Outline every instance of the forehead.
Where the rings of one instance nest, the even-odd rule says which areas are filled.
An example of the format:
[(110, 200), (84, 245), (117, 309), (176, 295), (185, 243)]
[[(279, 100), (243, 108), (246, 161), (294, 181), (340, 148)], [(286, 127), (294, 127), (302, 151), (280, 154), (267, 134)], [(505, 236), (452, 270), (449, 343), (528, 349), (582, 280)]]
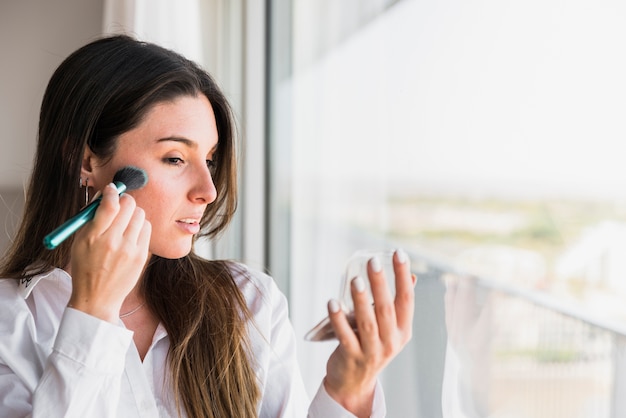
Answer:
[(187, 140), (186, 144), (193, 143), (200, 151), (213, 149), (218, 141), (216, 122), (212, 107), (208, 99), (203, 95), (196, 96), (184, 96), (168, 101), (158, 103), (149, 110), (138, 126), (122, 135), (119, 142), (122, 147), (129, 146), (133, 148), (140, 148), (153, 144), (157, 145), (164, 142), (163, 138), (177, 138)]

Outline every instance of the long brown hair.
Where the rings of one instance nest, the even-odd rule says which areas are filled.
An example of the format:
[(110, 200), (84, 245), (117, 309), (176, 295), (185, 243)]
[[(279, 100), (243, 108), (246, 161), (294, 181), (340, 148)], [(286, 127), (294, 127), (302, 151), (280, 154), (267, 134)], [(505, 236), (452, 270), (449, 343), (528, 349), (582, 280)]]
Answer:
[[(42, 241), (44, 236), (79, 210), (84, 203), (84, 193), (78, 188), (82, 156), (87, 145), (100, 158), (112, 157), (120, 134), (135, 128), (155, 104), (182, 96), (203, 94), (210, 100), (216, 119), (219, 143), (214, 159), (218, 163), (213, 178), (217, 192), (217, 200), (208, 206), (201, 221), (203, 235), (214, 238), (227, 226), (235, 211), (237, 199), (235, 129), (233, 114), (227, 100), (209, 74), (194, 63), (169, 50), (125, 36), (114, 36), (96, 40), (74, 52), (57, 69), (50, 80), (43, 99), (40, 116), (37, 149), (25, 204), (26, 209), (15, 239), (3, 261), (0, 277), (23, 278), (44, 272), (54, 267), (64, 268), (70, 261), (71, 237), (52, 252), (43, 248)], [(141, 288), (150, 307), (163, 323), (169, 334), (170, 347), (168, 355), (171, 377), (177, 405), (184, 408), (189, 417), (255, 417), (260, 395), (250, 355), (246, 329), (250, 316), (244, 299), (233, 278), (236, 268), (233, 262), (206, 260), (192, 253), (175, 261), (152, 255), (141, 282)]]

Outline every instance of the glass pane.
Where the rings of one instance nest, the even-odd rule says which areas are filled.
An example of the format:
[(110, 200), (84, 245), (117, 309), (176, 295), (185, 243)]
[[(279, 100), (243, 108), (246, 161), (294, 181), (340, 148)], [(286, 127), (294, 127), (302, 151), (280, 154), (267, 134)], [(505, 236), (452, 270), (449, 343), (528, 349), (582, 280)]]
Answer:
[[(326, 315), (326, 300), (340, 296), (344, 265), (355, 251), (365, 249), (384, 251), (401, 246), (411, 254), (413, 269), (417, 275), (414, 339), (382, 376), (390, 416), (432, 417), (616, 417), (626, 413), (624, 402), (613, 395), (622, 388), (626, 284), (626, 171), (621, 150), (626, 128), (621, 119), (626, 112), (626, 4), (618, 1), (492, 0), (462, 2), (281, 0), (271, 5), (270, 136), (270, 267), (289, 294), (295, 330), (301, 336)], [(324, 375), (325, 362), (335, 342), (301, 343), (302, 370), (312, 394)]]

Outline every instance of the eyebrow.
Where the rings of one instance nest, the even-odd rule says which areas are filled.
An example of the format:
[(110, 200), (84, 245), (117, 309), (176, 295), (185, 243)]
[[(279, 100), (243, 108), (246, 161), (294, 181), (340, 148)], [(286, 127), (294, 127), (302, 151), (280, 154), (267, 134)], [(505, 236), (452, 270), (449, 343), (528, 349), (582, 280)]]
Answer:
[[(167, 142), (169, 141), (181, 143), (188, 147), (193, 149), (197, 148), (198, 144), (194, 141), (186, 138), (180, 137), (164, 137), (166, 138), (161, 138), (157, 140), (157, 143)], [(217, 149), (219, 142), (218, 142), (211, 148), (210, 152), (215, 152)]]
[(157, 140), (158, 143), (171, 141), (176, 142), (182, 143), (188, 147), (192, 148), (196, 148), (198, 144), (194, 141), (190, 140), (186, 138), (176, 137), (164, 137), (166, 138), (161, 138)]

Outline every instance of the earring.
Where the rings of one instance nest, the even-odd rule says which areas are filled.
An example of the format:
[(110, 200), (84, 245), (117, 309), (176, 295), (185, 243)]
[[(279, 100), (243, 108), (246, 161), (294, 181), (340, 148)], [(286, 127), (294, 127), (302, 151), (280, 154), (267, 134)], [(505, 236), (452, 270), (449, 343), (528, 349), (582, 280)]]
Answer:
[(79, 179), (79, 188), (85, 187), (85, 207), (89, 202), (88, 182), (88, 178), (85, 178), (84, 181), (84, 186), (83, 183), (83, 179), (81, 176)]

